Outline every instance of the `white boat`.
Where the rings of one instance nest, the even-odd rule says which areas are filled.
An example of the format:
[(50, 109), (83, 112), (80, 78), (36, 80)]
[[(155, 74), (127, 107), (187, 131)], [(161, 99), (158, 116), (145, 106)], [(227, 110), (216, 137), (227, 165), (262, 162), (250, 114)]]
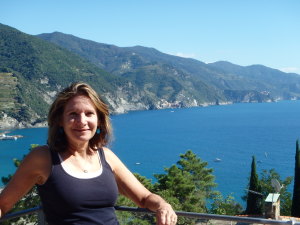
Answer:
[(215, 157), (214, 162), (220, 162), (223, 161), (219, 158), (216, 158)]
[(18, 140), (16, 139), (23, 137), (20, 135), (14, 135), (10, 136), (12, 135), (7, 135), (4, 133), (3, 132), (0, 136), (0, 140)]

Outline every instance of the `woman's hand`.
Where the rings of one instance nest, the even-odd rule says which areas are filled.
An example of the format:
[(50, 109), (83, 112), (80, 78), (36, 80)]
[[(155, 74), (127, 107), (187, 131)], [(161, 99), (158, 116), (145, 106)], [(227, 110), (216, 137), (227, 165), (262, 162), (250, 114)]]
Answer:
[(172, 208), (170, 204), (166, 203), (163, 204), (158, 208), (156, 212), (157, 225), (175, 225), (177, 222), (177, 216), (173, 209)]

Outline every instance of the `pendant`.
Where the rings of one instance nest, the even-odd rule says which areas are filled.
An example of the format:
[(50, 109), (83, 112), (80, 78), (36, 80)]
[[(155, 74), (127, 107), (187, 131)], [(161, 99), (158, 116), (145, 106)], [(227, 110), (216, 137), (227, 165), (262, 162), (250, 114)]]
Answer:
[(88, 173), (88, 170), (83, 170), (84, 173)]

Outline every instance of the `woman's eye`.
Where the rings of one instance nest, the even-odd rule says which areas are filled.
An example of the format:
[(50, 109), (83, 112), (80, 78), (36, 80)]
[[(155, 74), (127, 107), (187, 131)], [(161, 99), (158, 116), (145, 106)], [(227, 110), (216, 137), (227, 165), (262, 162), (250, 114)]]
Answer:
[(86, 114), (87, 116), (91, 116), (95, 114), (92, 112), (87, 112)]

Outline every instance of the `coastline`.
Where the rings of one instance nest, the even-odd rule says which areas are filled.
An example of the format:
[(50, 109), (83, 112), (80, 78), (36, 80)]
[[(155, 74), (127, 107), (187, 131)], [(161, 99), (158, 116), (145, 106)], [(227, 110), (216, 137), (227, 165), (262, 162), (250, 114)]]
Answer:
[(33, 124), (29, 122), (22, 121), (20, 122), (18, 121), (14, 118), (6, 116), (1, 120), (0, 121), (0, 133), (1, 133), (7, 130), (16, 129), (30, 128), (34, 128), (47, 127), (47, 121), (44, 121), (39, 123), (35, 123)]
[[(176, 104), (174, 103), (164, 102), (164, 104), (161, 104), (157, 107), (153, 109), (142, 107), (125, 108), (121, 107), (123, 109), (118, 108), (114, 110), (111, 110), (111, 115), (115, 115), (124, 114), (133, 111), (147, 110), (145, 111), (152, 110), (172, 109), (179, 108), (185, 108), (200, 107), (204, 107), (220, 105), (226, 105), (235, 104), (232, 102), (217, 102), (219, 103), (213, 102), (197, 103), (186, 106), (181, 106), (183, 105), (178, 103)], [(1, 120), (0, 118), (0, 133), (7, 130), (13, 129), (34, 128), (48, 127), (47, 121), (40, 122), (36, 123), (32, 121), (18, 121), (14, 118), (9, 116), (5, 113), (3, 113), (3, 116)]]
[[(240, 103), (259, 103), (259, 101), (247, 101), (235, 102), (229, 101), (226, 101), (222, 102), (206, 102), (202, 103), (194, 102), (194, 104), (186, 105), (179, 104), (178, 102), (174, 103), (165, 102), (165, 104), (161, 104), (157, 107), (152, 109), (143, 107), (139, 108), (140, 107), (126, 108), (127, 109), (120, 107), (123, 109), (121, 110), (118, 108), (114, 110), (111, 110), (111, 115), (116, 115), (125, 114), (134, 111), (138, 111), (143, 110), (141, 111), (155, 110), (172, 109), (183, 108), (204, 107), (224, 105), (230, 105)], [(46, 127), (48, 126), (47, 121), (39, 122), (37, 123), (33, 121), (32, 122), (28, 121), (17, 121), (15, 118), (11, 117), (4, 113), (2, 119), (0, 119), (0, 133), (7, 130), (13, 129), (34, 128), (39, 128)], [(277, 102), (283, 99), (275, 99), (277, 100), (264, 101), (264, 103)]]

